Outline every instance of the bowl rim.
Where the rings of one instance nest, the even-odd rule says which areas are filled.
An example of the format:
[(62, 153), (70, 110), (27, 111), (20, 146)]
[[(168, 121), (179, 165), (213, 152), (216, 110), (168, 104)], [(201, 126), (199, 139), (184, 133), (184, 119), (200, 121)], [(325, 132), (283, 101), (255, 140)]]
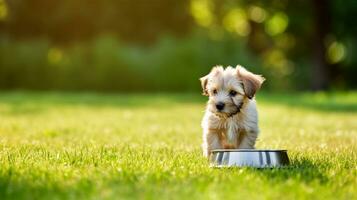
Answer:
[(211, 151), (212, 153), (215, 152), (287, 152), (287, 150), (281, 149), (215, 149)]

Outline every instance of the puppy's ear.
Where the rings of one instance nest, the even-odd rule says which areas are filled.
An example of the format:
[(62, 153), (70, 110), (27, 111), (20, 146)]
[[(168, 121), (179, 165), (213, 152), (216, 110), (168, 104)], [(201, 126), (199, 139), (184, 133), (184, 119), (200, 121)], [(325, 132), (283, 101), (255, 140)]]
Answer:
[(245, 94), (249, 99), (252, 99), (257, 91), (260, 89), (261, 85), (265, 80), (265, 79), (263, 76), (254, 74), (250, 72), (243, 67), (239, 65), (238, 64), (236, 68), (238, 77), (242, 80)]
[(205, 76), (200, 78), (201, 84), (203, 91), (202, 95), (209, 96), (209, 94), (207, 88), (208, 79), (211, 77), (217, 76), (219, 73), (223, 73), (224, 72), (224, 68), (222, 66), (219, 65), (215, 66), (214, 66), (209, 74)]
[(200, 78), (199, 80), (201, 81), (201, 85), (203, 92), (202, 94), (206, 96), (209, 96), (207, 88), (207, 86), (209, 75), (207, 75), (205, 76)]
[(219, 65), (217, 65), (215, 66), (210, 70), (212, 71), (209, 73), (213, 75), (211, 76), (215, 76), (219, 74), (224, 72), (224, 70), (223, 66)]

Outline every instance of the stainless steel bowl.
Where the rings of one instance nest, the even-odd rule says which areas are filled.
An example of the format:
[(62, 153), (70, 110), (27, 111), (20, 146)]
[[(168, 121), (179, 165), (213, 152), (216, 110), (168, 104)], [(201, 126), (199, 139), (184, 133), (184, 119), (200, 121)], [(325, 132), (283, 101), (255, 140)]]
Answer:
[(210, 158), (211, 166), (214, 167), (244, 167), (265, 168), (270, 168), (287, 166), (290, 162), (288, 157), (287, 150), (267, 150), (245, 149), (217, 149), (213, 150)]

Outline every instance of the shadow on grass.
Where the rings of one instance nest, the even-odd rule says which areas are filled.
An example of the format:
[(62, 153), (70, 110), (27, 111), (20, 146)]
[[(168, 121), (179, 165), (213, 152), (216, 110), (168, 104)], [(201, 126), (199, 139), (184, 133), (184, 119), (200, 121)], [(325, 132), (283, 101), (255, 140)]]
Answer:
[[(138, 108), (144, 108), (148, 107), (153, 108), (157, 107), (160, 108), (171, 108), (172, 106), (186, 104), (195, 104), (200, 103), (204, 107), (205, 98), (199, 95), (189, 94), (166, 94), (162, 93), (156, 94), (113, 94), (89, 93), (83, 92), (79, 93), (59, 92), (7, 92), (3, 93), (0, 93), (0, 111), (4, 114), (16, 115), (31, 114), (36, 114), (44, 112), (49, 108), (68, 107), (66, 106), (77, 107), (106, 108), (106, 107), (121, 108), (129, 108), (133, 109)], [(1, 104), (3, 104), (6, 109), (1, 109)]]
[(301, 181), (307, 183), (315, 181), (317, 181), (321, 184), (324, 184), (328, 182), (328, 177), (323, 173), (322, 168), (326, 166), (323, 163), (319, 164), (315, 164), (306, 158), (298, 160), (292, 161), (291, 165), (287, 167), (282, 168), (266, 169), (249, 169), (247, 170), (253, 173), (257, 173), (262, 176), (266, 177), (268, 180), (273, 181), (280, 181), (278, 182), (289, 180), (289, 179)]
[[(7, 113), (12, 114), (24, 114), (39, 113), (51, 107), (66, 106), (103, 107), (136, 108), (149, 107), (170, 108), (174, 105), (191, 104), (200, 104), (203, 108), (207, 98), (195, 93), (184, 93), (180, 94), (170, 93), (149, 93), (109, 94), (89, 92), (91, 93), (84, 92), (77, 93), (65, 92), (26, 92), (17, 91), (13, 92), (6, 92), (0, 93), (0, 107), (2, 103), (8, 107)], [(259, 102), (290, 107), (330, 112), (341, 112), (352, 113), (357, 112), (357, 92), (345, 93), (306, 93), (270, 94), (265, 92), (258, 94), (257, 99)]]
[(310, 109), (315, 110), (329, 112), (346, 112), (350, 113), (357, 112), (357, 93), (300, 93), (298, 94), (262, 94), (258, 97), (264, 102), (274, 104), (283, 105), (296, 108)]
[(78, 105), (101, 106), (121, 106), (125, 107), (136, 106), (145, 106), (160, 105), (164, 102), (164, 105), (174, 103), (205, 103), (206, 98), (202, 96), (189, 93), (136, 93), (118, 94), (87, 92), (72, 93), (70, 92), (9, 92), (1, 93), (0, 91), (0, 103), (3, 103), (15, 105), (27, 104), (60, 105)]
[(88, 199), (89, 197), (95, 189), (95, 183), (91, 183), (85, 180), (80, 180), (74, 185), (65, 186), (58, 184), (44, 184), (40, 185), (35, 183), (32, 181), (12, 181), (10, 177), (0, 177), (0, 196), (2, 200), (9, 199), (69, 199)]

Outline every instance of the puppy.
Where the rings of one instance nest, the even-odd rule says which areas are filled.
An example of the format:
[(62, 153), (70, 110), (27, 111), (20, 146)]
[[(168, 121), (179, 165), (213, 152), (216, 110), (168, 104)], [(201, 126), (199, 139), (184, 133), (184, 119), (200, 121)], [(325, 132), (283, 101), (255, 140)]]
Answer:
[(209, 97), (205, 113), (201, 125), (203, 129), (203, 152), (204, 156), (208, 157), (213, 149), (254, 149), (255, 143), (259, 132), (258, 123), (258, 115), (256, 107), (256, 103), (254, 97), (255, 93), (260, 89), (261, 85), (265, 79), (260, 75), (253, 74), (241, 66), (238, 65), (236, 68), (228, 67), (225, 69), (221, 66), (214, 67), (209, 74), (201, 78), (200, 79), (204, 95)]

